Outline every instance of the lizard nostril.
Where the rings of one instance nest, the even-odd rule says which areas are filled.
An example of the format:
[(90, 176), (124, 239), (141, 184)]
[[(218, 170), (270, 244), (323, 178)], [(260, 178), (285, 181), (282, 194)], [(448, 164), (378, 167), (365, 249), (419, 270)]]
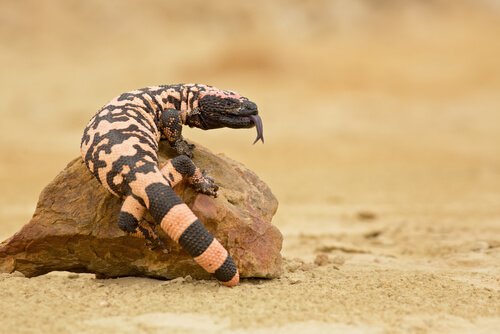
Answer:
[(257, 105), (254, 103), (250, 101), (245, 101), (244, 103), (244, 107), (249, 110), (251, 111), (255, 111), (256, 114), (257, 112)]

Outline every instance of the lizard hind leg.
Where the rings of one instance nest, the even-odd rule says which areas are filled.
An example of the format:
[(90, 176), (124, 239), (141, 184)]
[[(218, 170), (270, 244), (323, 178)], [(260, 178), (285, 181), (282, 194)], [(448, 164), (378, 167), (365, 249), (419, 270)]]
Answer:
[(148, 241), (151, 249), (160, 248), (166, 249), (164, 244), (151, 226), (146, 222), (142, 218), (146, 209), (146, 208), (139, 203), (133, 196), (127, 196), (122, 206), (119, 216), (118, 225), (121, 230), (137, 237), (144, 238)]
[(226, 249), (220, 243), (205, 227), (198, 219), (185, 203), (179, 198), (167, 183), (157, 182), (153, 182), (146, 186), (144, 190), (146, 194), (145, 202), (148, 203), (148, 209), (151, 214), (170, 238), (181, 245), (181, 247), (189, 253), (199, 265), (214, 276), (225, 285), (230, 286), (238, 285), (239, 279), (239, 273), (236, 265)]

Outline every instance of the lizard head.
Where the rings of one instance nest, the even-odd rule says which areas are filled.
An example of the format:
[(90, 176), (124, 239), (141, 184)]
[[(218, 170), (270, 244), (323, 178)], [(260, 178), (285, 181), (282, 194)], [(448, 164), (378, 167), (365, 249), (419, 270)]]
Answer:
[(262, 121), (258, 113), (258, 109), (256, 104), (248, 99), (234, 92), (215, 89), (211, 89), (201, 93), (198, 102), (198, 107), (188, 115), (187, 124), (193, 126), (206, 130), (225, 127), (232, 128), (251, 128), (255, 126), (257, 131), (257, 136), (253, 144), (260, 140), (264, 143)]

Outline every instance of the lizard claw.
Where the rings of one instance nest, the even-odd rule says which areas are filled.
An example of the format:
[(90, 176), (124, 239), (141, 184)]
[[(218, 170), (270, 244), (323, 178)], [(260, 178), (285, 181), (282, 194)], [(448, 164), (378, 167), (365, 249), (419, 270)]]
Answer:
[(148, 238), (146, 241), (148, 248), (153, 251), (158, 250), (159, 250), (165, 253), (168, 253), (168, 250), (166, 246), (162, 240), (158, 237), (157, 238), (148, 240)]

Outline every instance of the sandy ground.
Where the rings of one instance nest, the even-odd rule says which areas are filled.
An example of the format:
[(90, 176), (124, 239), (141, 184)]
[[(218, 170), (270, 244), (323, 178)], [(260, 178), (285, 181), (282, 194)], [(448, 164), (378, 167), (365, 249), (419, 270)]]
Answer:
[(265, 125), (266, 144), (251, 146), (254, 130), (205, 132), (188, 129), (185, 136), (243, 162), (258, 173), (271, 187), (281, 203), (274, 221), (284, 235), (285, 274), (278, 280), (244, 280), (238, 288), (225, 288), (213, 281), (193, 281), (189, 277), (168, 282), (141, 278), (98, 280), (91, 275), (59, 272), (29, 279), (13, 274), (0, 274), (0, 333), (212, 333), (449, 332), (496, 333), (500, 327), (500, 153), (500, 6), (497, 1), (312, 1), (276, 1), (166, 2), (34, 1), (0, 2), (0, 116), (0, 185), (0, 239), (6, 239), (31, 218), (40, 191), (78, 152), (79, 139), (85, 123), (100, 106), (120, 92), (157, 83), (200, 82), (241, 91), (258, 102)]

